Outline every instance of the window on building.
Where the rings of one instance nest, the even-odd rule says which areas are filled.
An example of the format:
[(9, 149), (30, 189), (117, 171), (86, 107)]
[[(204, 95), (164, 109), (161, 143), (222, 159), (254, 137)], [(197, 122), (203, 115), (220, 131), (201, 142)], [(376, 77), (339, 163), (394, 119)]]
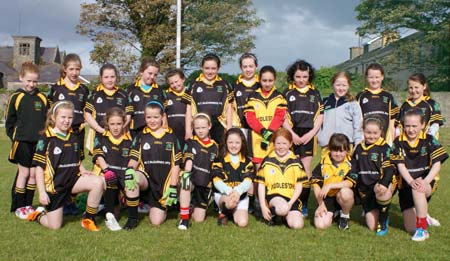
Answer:
[(19, 46), (19, 54), (22, 55), (30, 55), (30, 44), (28, 43), (20, 43)]

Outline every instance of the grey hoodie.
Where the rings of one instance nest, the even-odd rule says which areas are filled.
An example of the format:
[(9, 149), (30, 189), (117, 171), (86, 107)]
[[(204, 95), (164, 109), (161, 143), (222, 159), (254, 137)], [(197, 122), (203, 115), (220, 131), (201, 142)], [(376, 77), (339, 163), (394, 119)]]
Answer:
[(336, 100), (334, 93), (324, 99), (324, 117), (322, 126), (317, 135), (319, 145), (323, 147), (328, 145), (329, 140), (332, 134), (339, 133), (345, 134), (349, 138), (350, 142), (356, 145), (363, 139), (362, 124), (363, 119), (361, 109), (357, 101), (348, 102), (344, 96)]

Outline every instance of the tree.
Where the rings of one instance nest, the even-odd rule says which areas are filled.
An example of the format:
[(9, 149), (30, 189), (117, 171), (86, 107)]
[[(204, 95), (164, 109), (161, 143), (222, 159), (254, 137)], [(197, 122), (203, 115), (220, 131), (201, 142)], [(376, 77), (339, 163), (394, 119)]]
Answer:
[[(129, 73), (134, 71), (138, 58), (145, 56), (154, 57), (160, 63), (163, 68), (174, 66), (176, 47), (176, 8), (174, 0), (98, 0), (94, 3), (82, 4), (80, 16), (80, 22), (76, 29), (79, 34), (88, 36), (95, 44), (94, 48), (91, 52), (91, 62), (101, 64), (107, 61), (115, 63), (121, 70)], [(214, 52), (225, 62), (236, 55), (254, 48), (253, 42), (255, 38), (251, 31), (263, 21), (258, 18), (250, 0), (215, 1), (211, 0), (183, 0), (182, 53), (181, 66), (197, 66), (202, 56), (209, 52)]]
[(411, 29), (419, 31), (423, 33), (423, 37), (409, 40), (396, 42), (396, 51), (385, 59), (384, 64), (388, 65), (387, 69), (395, 70), (405, 64), (421, 71), (434, 71), (435, 73), (428, 78), (431, 80), (431, 86), (435, 89), (449, 88), (450, 84), (450, 40), (449, 36), (450, 28), (450, 1), (442, 0), (405, 0), (401, 1), (395, 0), (364, 0), (354, 9), (358, 13), (357, 18), (363, 24), (357, 28), (357, 33), (361, 36), (371, 36), (375, 34), (380, 34), (386, 37), (387, 41), (395, 41), (399, 34), (406, 29)]

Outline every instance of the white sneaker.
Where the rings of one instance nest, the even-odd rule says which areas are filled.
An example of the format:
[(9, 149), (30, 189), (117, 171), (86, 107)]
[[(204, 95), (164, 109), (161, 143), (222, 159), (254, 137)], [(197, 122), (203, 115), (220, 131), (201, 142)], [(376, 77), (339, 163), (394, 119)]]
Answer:
[(138, 213), (149, 213), (150, 207), (148, 204), (139, 204), (138, 209)]
[(28, 215), (34, 212), (36, 210), (31, 206), (26, 206), (25, 208)]
[(112, 231), (117, 231), (122, 229), (117, 221), (115, 217), (112, 213), (108, 212), (106, 215), (106, 218), (105, 223), (108, 229), (110, 229)]
[(438, 222), (440, 221), (432, 217), (428, 214), (427, 213), (426, 219), (428, 226), (433, 226), (437, 227), (441, 226), (440, 222)]
[(423, 230), (422, 228), (418, 228), (415, 233), (411, 239), (418, 242), (423, 241), (429, 238), (429, 234), (427, 230)]
[(15, 212), (15, 215), (19, 218), (23, 220), (26, 220), (28, 216), (28, 214), (26, 208), (27, 207), (20, 207), (22, 208), (17, 208)]

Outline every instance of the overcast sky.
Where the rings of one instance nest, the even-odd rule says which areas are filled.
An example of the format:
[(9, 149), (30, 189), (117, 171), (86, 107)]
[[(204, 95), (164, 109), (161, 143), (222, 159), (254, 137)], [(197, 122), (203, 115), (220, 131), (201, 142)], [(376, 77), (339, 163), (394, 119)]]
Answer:
[[(257, 11), (257, 15), (264, 19), (265, 23), (256, 30), (256, 47), (254, 51), (258, 57), (260, 65), (272, 64), (278, 70), (285, 70), (288, 64), (299, 58), (305, 59), (311, 63), (317, 68), (334, 65), (347, 60), (349, 56), (349, 46), (358, 46), (358, 38), (355, 34), (355, 30), (358, 25), (354, 8), (358, 4), (357, 0), (338, 1), (334, 0), (285, 0), (281, 1), (265, 0), (254, 0), (254, 5)], [(60, 50), (77, 53), (81, 56), (84, 66), (82, 74), (97, 74), (97, 67), (89, 64), (89, 53), (93, 45), (88, 38), (76, 34), (75, 27), (79, 22), (80, 4), (85, 1), (69, 0), (17, 0), (15, 1), (2, 1), (2, 15), (0, 15), (0, 46), (12, 45), (11, 35), (37, 35), (43, 40), (40, 46), (49, 47), (59, 46)], [(232, 73), (240, 71), (235, 61), (224, 66), (222, 71)]]

